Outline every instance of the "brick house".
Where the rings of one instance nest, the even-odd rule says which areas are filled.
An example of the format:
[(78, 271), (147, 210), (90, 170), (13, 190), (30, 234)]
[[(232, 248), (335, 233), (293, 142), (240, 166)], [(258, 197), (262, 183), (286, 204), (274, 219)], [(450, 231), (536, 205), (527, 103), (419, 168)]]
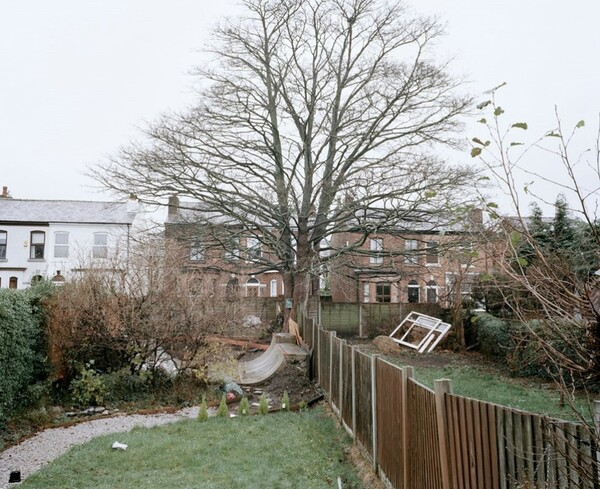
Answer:
[(433, 226), (429, 224), (420, 228), (412, 224), (369, 235), (358, 229), (351, 229), (334, 234), (331, 243), (333, 249), (352, 248), (351, 252), (330, 265), (330, 285), (331, 301), (335, 303), (353, 302), (368, 303), (439, 303), (444, 306), (468, 296), (478, 275), (489, 268), (488, 257), (484, 246), (477, 245), (483, 227), (481, 211), (476, 211), (464, 223), (447, 226)]
[(180, 202), (176, 196), (169, 199), (168, 214), (165, 224), (165, 235), (171, 246), (177, 247), (183, 270), (191, 276), (190, 287), (207, 287), (215, 291), (223, 291), (227, 294), (235, 294), (242, 297), (283, 297), (284, 289), (282, 274), (273, 267), (274, 256), (250, 230), (244, 229), (237, 223), (230, 221), (224, 216), (206, 211), (199, 204), (191, 202)]

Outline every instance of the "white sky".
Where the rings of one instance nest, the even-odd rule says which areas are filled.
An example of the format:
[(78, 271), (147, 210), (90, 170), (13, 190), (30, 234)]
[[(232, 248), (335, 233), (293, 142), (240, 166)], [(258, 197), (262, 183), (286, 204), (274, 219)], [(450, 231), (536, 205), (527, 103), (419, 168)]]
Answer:
[[(85, 169), (140, 134), (138, 129), (164, 111), (185, 107), (192, 99), (193, 78), (187, 72), (203, 61), (199, 51), (210, 34), (210, 28), (220, 17), (240, 11), (234, 0), (159, 0), (33, 0), (25, 2), (2, 0), (0, 12), (0, 185), (8, 185), (14, 198), (83, 199), (99, 200), (111, 197), (90, 190), (94, 183), (84, 175)], [(531, 133), (541, 134), (555, 126), (553, 106), (557, 105), (566, 123), (574, 124), (581, 119), (586, 119), (585, 139), (592, 146), (600, 110), (600, 64), (596, 55), (600, 45), (600, 3), (596, 0), (575, 0), (568, 4), (563, 0), (412, 0), (412, 7), (418, 12), (438, 15), (447, 26), (447, 35), (440, 44), (440, 58), (453, 58), (452, 72), (469, 80), (468, 88), (474, 97), (506, 80), (499, 99), (512, 121), (529, 121)], [(475, 136), (476, 126), (466, 133), (464, 138)], [(466, 152), (453, 158), (471, 160)]]

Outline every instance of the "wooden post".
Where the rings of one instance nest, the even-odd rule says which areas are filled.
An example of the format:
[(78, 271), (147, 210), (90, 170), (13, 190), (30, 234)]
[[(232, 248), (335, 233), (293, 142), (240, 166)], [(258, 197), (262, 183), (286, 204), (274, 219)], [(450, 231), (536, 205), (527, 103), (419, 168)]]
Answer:
[(371, 379), (372, 391), (371, 395), (372, 399), (372, 442), (373, 462), (373, 466), (376, 473), (377, 473), (377, 442), (378, 444), (377, 435), (377, 390), (376, 385), (377, 377), (376, 373), (377, 361), (379, 355), (375, 354), (371, 358)]
[[(594, 420), (596, 435), (596, 439), (600, 441), (600, 400), (596, 400), (594, 403)], [(600, 483), (600, 449), (597, 449), (596, 454), (596, 464), (597, 470), (596, 483)]]
[(321, 356), (320, 352), (321, 350), (321, 335), (320, 333), (321, 327), (320, 325), (316, 328), (314, 328), (316, 331), (317, 340), (316, 338), (317, 352), (317, 363), (316, 361), (317, 376), (318, 384), (322, 387), (323, 387), (322, 383), (321, 372)]
[(361, 337), (363, 337), (363, 329), (362, 310), (362, 303), (359, 303), (358, 314), (359, 332), (358, 336)]
[(347, 341), (345, 340), (340, 341), (339, 366), (339, 385), (338, 383), (339, 391), (339, 415), (341, 423), (343, 423), (343, 408), (344, 404), (343, 399), (343, 373), (344, 361), (343, 355), (344, 349), (344, 345)]
[(356, 357), (357, 347), (352, 345), (351, 356), (351, 383), (352, 389), (351, 393), (352, 411), (352, 427), (353, 437), (356, 443), (357, 438), (356, 429), (356, 366)]
[(337, 334), (336, 331), (331, 331), (329, 335), (330, 350), (329, 361), (329, 384), (328, 388), (329, 396), (329, 401), (330, 405), (333, 405), (332, 393), (333, 379), (333, 352), (334, 338)]
[(434, 380), (434, 385), (437, 425), (442, 479), (442, 489), (450, 489), (450, 462), (448, 450), (449, 446), (447, 417), (445, 399), (445, 394), (452, 394), (452, 381), (448, 379)]
[(399, 441), (402, 445), (403, 467), (403, 488), (409, 487), (409, 457), (408, 434), (408, 380), (414, 377), (414, 367), (410, 366), (406, 366), (402, 368), (401, 396), (402, 406), (401, 404), (402, 414), (402, 440)]

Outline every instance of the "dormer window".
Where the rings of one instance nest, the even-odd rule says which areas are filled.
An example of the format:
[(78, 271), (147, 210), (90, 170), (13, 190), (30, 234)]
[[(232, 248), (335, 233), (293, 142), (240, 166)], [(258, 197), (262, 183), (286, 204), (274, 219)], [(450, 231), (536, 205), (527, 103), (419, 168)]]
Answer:
[(191, 241), (190, 246), (190, 252), (189, 259), (192, 261), (199, 261), (204, 260), (205, 256), (205, 247), (202, 241), (196, 238)]
[(383, 250), (383, 238), (371, 238), (370, 241), (370, 249), (371, 253), (370, 260), (370, 264), (383, 264), (383, 256), (380, 255)]
[(44, 259), (45, 241), (45, 232), (39, 231), (31, 231), (30, 248), (30, 259)]

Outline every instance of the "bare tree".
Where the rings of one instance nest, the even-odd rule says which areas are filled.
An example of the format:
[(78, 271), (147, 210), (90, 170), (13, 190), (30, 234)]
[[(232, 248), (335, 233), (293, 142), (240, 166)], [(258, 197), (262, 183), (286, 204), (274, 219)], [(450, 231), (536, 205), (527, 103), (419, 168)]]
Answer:
[[(495, 266), (501, 281), (489, 280), (489, 285), (501, 294), (509, 314), (523, 325), (518, 339), (536, 358), (537, 363), (544, 366), (560, 386), (563, 401), (569, 402), (587, 431), (586, 435), (597, 445), (600, 441), (593, 421), (593, 412), (582, 413), (575, 408), (574, 393), (580, 388), (589, 389), (590, 396), (597, 396), (600, 383), (600, 283), (596, 274), (600, 261), (600, 230), (598, 218), (598, 190), (600, 186), (600, 149), (597, 141), (594, 151), (572, 154), (578, 133), (586, 124), (580, 120), (572, 129), (566, 130), (557, 112), (556, 117), (557, 126), (529, 144), (522, 144), (529, 126), (524, 122), (505, 123), (504, 110), (496, 104), (494, 90), (489, 100), (482, 103), (479, 107), (492, 115), (479, 120), (486, 128), (487, 138), (473, 138), (472, 156), (481, 158), (512, 203), (514, 216), (507, 218), (499, 216), (494, 205), (489, 208), (496, 224), (495, 245), (497, 252)], [(559, 196), (554, 204), (554, 218), (545, 220), (539, 204), (549, 204), (548, 199), (536, 194), (534, 188), (555, 189)], [(546, 160), (550, 157), (554, 168), (561, 172), (550, 178), (550, 172), (536, 172), (530, 164), (541, 156)], [(582, 469), (579, 474), (583, 480), (597, 483), (598, 475), (595, 469), (593, 473)], [(526, 197), (534, 204), (528, 213), (521, 208)], [(575, 448), (572, 453), (581, 458), (589, 457), (583, 447), (581, 453)]]
[[(286, 296), (294, 299), (294, 306), (306, 299), (311, 279), (327, 256), (343, 253), (343, 249), (326, 254), (329, 235), (346, 225), (359, 223), (366, 236), (381, 227), (401, 221), (425, 221), (464, 202), (464, 186), (471, 181), (469, 169), (447, 166), (431, 155), (436, 144), (455, 144), (452, 136), (460, 127), (459, 118), (470, 102), (458, 94), (459, 83), (447, 75), (444, 66), (431, 61), (433, 44), (442, 32), (435, 19), (413, 17), (401, 3), (385, 4), (377, 0), (246, 0), (244, 17), (224, 23), (216, 29), (214, 45), (209, 49), (215, 62), (197, 71), (200, 78), (197, 104), (185, 113), (168, 115), (146, 130), (147, 142), (129, 146), (93, 173), (101, 183), (126, 195), (133, 191), (145, 202), (156, 202), (174, 194), (201, 203), (204, 212), (196, 217), (207, 230), (218, 214), (221, 231), (229, 229), (255, 236), (272, 253), (262, 258), (264, 268), (283, 272)], [(220, 239), (222, 247), (230, 240)]]

